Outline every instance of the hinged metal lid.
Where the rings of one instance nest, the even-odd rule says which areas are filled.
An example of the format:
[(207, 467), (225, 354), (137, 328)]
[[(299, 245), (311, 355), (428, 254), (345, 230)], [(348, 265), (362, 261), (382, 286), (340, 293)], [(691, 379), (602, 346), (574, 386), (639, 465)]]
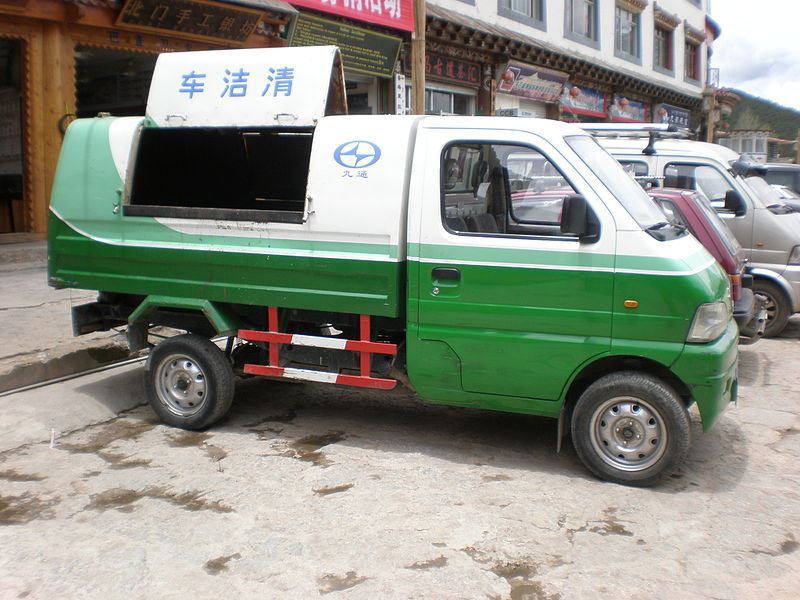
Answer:
[(340, 54), (336, 46), (312, 46), (167, 53), (159, 56), (152, 79), (146, 112), (150, 124), (160, 127), (313, 127), (321, 116), (347, 113), (344, 79)]

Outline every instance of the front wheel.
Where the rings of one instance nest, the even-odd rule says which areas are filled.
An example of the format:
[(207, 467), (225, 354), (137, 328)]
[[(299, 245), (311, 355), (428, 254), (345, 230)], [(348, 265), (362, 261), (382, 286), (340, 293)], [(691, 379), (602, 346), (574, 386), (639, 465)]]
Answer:
[(764, 332), (764, 337), (773, 337), (779, 335), (787, 325), (792, 312), (789, 299), (780, 287), (771, 281), (759, 278), (752, 283), (752, 290), (754, 294), (760, 294), (766, 297), (765, 306), (767, 313), (767, 321)]
[(209, 426), (223, 417), (230, 408), (234, 393), (234, 378), (231, 366), (223, 352), (208, 339), (191, 333), (170, 338), (158, 344), (151, 352), (145, 367), (145, 385), (151, 407), (162, 421), (170, 425), (186, 429), (201, 429)]
[(639, 486), (653, 485), (676, 470), (686, 457), (690, 443), (690, 422), (686, 409), (674, 390), (657, 378), (639, 372), (619, 372), (602, 377), (587, 388), (577, 402), (572, 419), (572, 439), (577, 452), (584, 465), (598, 477), (617, 483)]

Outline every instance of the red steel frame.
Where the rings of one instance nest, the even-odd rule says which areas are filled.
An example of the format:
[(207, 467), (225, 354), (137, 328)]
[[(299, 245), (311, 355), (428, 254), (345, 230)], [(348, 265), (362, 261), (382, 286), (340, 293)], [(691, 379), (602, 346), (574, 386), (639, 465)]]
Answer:
[[(371, 319), (369, 315), (359, 315), (360, 335), (358, 340), (351, 340), (318, 336), (300, 335), (278, 332), (278, 307), (268, 307), (268, 331), (239, 330), (237, 336), (246, 341), (264, 342), (268, 344), (268, 365), (244, 364), (244, 372), (250, 374), (329, 383), (377, 389), (394, 389), (397, 380), (371, 377), (371, 354), (375, 353), (382, 354), (397, 355), (397, 344), (371, 342)], [(291, 344), (358, 352), (360, 356), (360, 374), (356, 376), (319, 371), (280, 367), (280, 344)]]

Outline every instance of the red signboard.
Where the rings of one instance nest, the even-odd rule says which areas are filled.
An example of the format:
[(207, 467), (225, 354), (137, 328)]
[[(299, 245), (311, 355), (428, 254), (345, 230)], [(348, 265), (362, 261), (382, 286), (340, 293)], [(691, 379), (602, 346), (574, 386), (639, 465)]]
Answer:
[(414, 30), (413, 7), (413, 0), (288, 0), (293, 5), (312, 9), (378, 25), (410, 32)]

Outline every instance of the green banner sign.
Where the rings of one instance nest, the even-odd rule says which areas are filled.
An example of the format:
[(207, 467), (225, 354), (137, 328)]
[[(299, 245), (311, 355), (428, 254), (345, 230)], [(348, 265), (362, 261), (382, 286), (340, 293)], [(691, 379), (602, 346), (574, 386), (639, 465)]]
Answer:
[(290, 42), (291, 46), (337, 45), (341, 50), (345, 70), (388, 78), (393, 75), (402, 39), (306, 14), (300, 14), (297, 18)]

